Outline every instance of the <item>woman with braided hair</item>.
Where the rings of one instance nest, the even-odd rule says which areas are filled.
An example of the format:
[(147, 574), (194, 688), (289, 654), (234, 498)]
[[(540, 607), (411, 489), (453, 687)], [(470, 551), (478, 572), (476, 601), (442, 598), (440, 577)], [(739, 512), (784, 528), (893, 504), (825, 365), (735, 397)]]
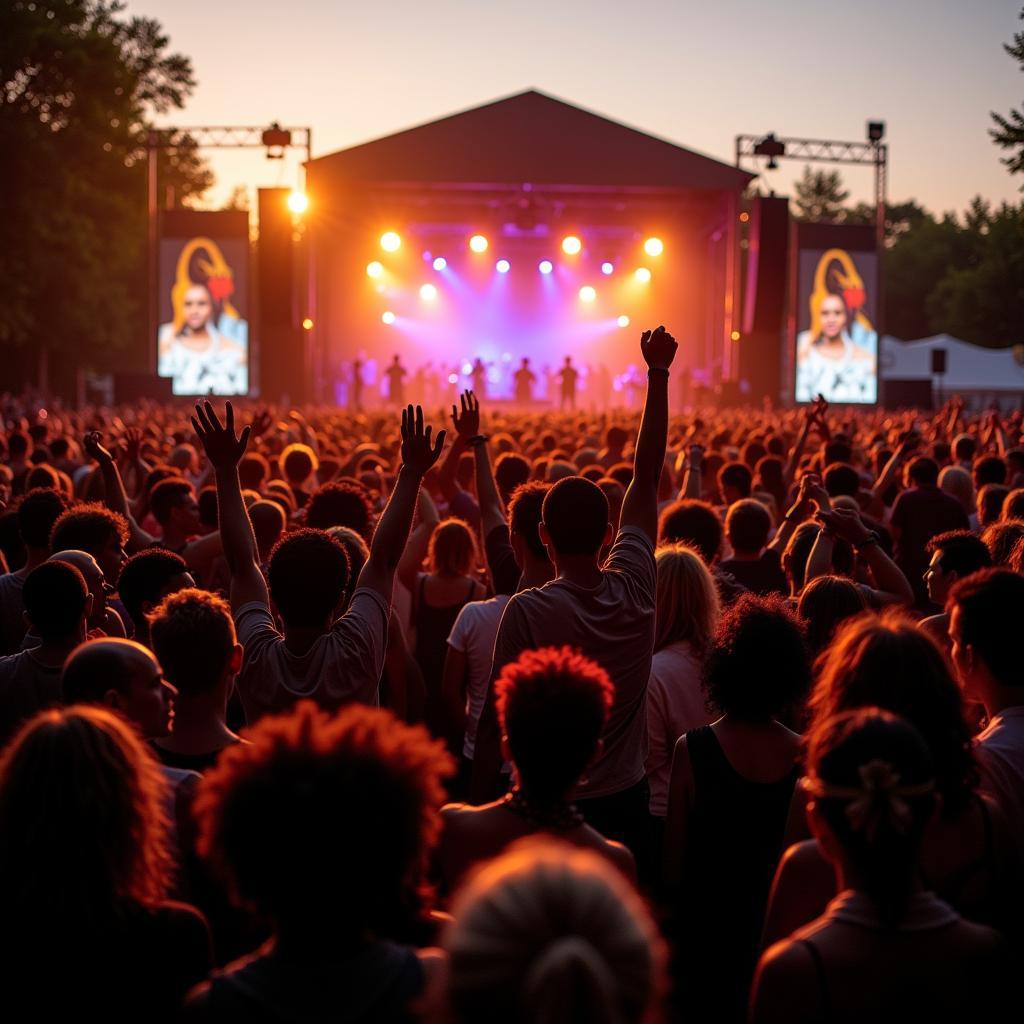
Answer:
[(804, 786), (809, 823), (819, 846), (837, 874), (839, 892), (820, 917), (769, 949), (762, 958), (752, 987), (751, 1024), (772, 1022), (829, 1021), (986, 1020), (999, 1004), (998, 991), (1005, 976), (1002, 941), (994, 930), (963, 920), (952, 907), (921, 886), (917, 868), (925, 833), (940, 804), (935, 770), (926, 742), (908, 722), (875, 707), (840, 714), (818, 726), (809, 741)]

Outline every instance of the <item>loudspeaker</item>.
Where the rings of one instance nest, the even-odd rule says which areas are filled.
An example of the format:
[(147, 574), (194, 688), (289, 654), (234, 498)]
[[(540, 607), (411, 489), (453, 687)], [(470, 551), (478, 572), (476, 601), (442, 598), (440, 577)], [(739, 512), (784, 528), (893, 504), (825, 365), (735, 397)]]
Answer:
[(931, 350), (931, 373), (934, 375), (944, 375), (947, 371), (947, 350), (944, 348), (936, 348)]

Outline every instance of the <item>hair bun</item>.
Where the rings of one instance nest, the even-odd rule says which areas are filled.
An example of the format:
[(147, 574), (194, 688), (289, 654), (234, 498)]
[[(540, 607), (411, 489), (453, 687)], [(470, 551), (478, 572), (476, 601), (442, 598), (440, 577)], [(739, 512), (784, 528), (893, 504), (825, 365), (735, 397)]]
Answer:
[(530, 1020), (537, 1022), (552, 1021), (615, 1021), (618, 1016), (614, 1009), (616, 1001), (611, 983), (612, 973), (606, 960), (590, 942), (578, 935), (570, 935), (558, 939), (546, 946), (531, 964), (523, 983), (523, 1001)]

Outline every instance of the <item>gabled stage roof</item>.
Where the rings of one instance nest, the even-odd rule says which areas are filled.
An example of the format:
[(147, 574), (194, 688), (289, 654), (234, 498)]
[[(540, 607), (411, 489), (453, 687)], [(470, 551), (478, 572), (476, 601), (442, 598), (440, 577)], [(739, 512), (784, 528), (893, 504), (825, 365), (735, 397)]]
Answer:
[(536, 91), (530, 90), (360, 145), (316, 158), (308, 165), (314, 174), (347, 181), (371, 183), (502, 184), (569, 185), (611, 188), (659, 188), (740, 191), (753, 176), (734, 167)]

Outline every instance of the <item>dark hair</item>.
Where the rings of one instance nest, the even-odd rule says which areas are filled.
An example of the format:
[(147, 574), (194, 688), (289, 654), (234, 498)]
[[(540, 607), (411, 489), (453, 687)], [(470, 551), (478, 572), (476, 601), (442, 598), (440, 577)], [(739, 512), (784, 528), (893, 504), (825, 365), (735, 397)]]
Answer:
[(758, 440), (750, 440), (743, 445), (740, 454), (740, 460), (752, 470), (755, 470), (760, 460), (767, 455), (767, 451), (763, 443)]
[(939, 564), (944, 572), (955, 572), (960, 579), (992, 564), (992, 558), (986, 543), (973, 532), (966, 530), (953, 530), (936, 535), (929, 540), (925, 548), (929, 555), (940, 552)]
[[(871, 707), (842, 713), (818, 725), (809, 738), (807, 752), (808, 789), (812, 792), (817, 810), (861, 876), (868, 896), (872, 899), (883, 921), (894, 927), (906, 913), (924, 833), (935, 806), (935, 775), (932, 758), (924, 738), (910, 723), (888, 712)], [(854, 799), (867, 803), (865, 816), (853, 818), (849, 812)], [(890, 811), (894, 800), (900, 800), (910, 814), (897, 820)]]
[(17, 505), (17, 519), (19, 533), (26, 546), (39, 550), (48, 548), (48, 543), (54, 524), (69, 507), (69, 502), (59, 491), (49, 488), (29, 489)]
[(562, 799), (583, 773), (596, 749), (614, 698), (614, 687), (605, 671), (595, 662), (568, 647), (524, 651), (516, 661), (506, 664), (494, 685), (499, 722), (508, 741), (521, 783), (527, 794), (541, 801)]
[(990, 564), (1000, 566), (1010, 566), (1014, 549), (1024, 536), (1024, 519), (1007, 519), (998, 522), (994, 522), (987, 526), (982, 533), (981, 540), (989, 552), (991, 557)]
[(197, 496), (199, 522), (204, 526), (212, 530), (217, 529), (219, 524), (218, 501), (216, 487), (212, 485), (207, 485), (202, 488)]
[(877, 706), (904, 717), (922, 733), (934, 761), (945, 813), (954, 818), (968, 803), (979, 779), (972, 749), (972, 734), (965, 718), (962, 691), (953, 678), (946, 660), (931, 636), (904, 613), (890, 608), (879, 617), (865, 615), (849, 621), (840, 628), (831, 646), (824, 651), (817, 663), (817, 680), (809, 704), (811, 714), (810, 732), (838, 713), (857, 708)]
[(510, 532), (522, 537), (533, 556), (539, 560), (548, 561), (547, 551), (539, 535), (539, 525), (542, 518), (543, 502), (552, 485), (537, 481), (522, 484), (516, 488), (512, 495), (508, 510)]
[(265, 718), (244, 733), (248, 742), (228, 748), (201, 781), (195, 803), (199, 851), (227, 881), (237, 902), (253, 905), (280, 926), (284, 922), (299, 929), (314, 921), (360, 939), (365, 931), (392, 935), (416, 912), (428, 855), (441, 830), (438, 809), (445, 798), (441, 778), (451, 774), (454, 766), (441, 741), (432, 739), (423, 726), (407, 726), (385, 710), (353, 705), (333, 716), (304, 700), (287, 714)]
[(989, 483), (982, 486), (977, 495), (977, 508), (980, 527), (987, 527), (998, 522), (1002, 514), (1003, 505), (1009, 492), (1006, 485)]
[(233, 654), (236, 636), (230, 608), (226, 601), (214, 594), (194, 588), (187, 588), (166, 597), (154, 610), (149, 618), (152, 648), (160, 663), (166, 678), (185, 697), (211, 692), (221, 680)]
[(659, 517), (658, 544), (682, 543), (695, 547), (707, 565), (711, 565), (720, 552), (724, 533), (722, 521), (710, 504), (699, 499), (680, 499), (667, 506)]
[(783, 473), (784, 469), (783, 459), (774, 455), (765, 455), (757, 461), (755, 472), (756, 481), (760, 489), (767, 491), (774, 498), (777, 508), (782, 509), (786, 499), (786, 485)]
[(926, 456), (918, 456), (909, 463), (907, 473), (911, 481), (917, 485), (933, 486), (937, 484), (939, 469), (938, 465), (933, 459)]
[(552, 485), (544, 499), (542, 509), (543, 521), (555, 550), (562, 555), (598, 555), (604, 540), (609, 521), (609, 502), (600, 486), (577, 476), (569, 476)]
[(29, 436), (20, 430), (14, 430), (8, 434), (7, 439), (9, 456), (12, 461), (24, 457), (28, 450), (30, 442)]
[(605, 433), (605, 446), (610, 449), (619, 448), (623, 448), (629, 440), (629, 434), (624, 428), (613, 425), (608, 427)]
[(294, 531), (277, 542), (270, 555), (267, 575), (271, 595), (286, 625), (311, 627), (320, 626), (336, 607), (346, 591), (350, 570), (348, 556), (343, 546), (323, 531), (306, 528)]
[(801, 624), (782, 599), (775, 595), (765, 596), (744, 593), (722, 616), (705, 666), (704, 683), (709, 702), (724, 713), (743, 720), (761, 721), (773, 718), (801, 702), (809, 689), (811, 678), (808, 654)]
[(798, 594), (805, 585), (807, 561), (821, 528), (817, 522), (805, 521), (798, 525), (788, 541), (784, 554), (787, 558), (788, 570), (792, 578), (793, 589)]
[(956, 459), (961, 462), (971, 461), (977, 449), (977, 444), (976, 440), (973, 436), (966, 434), (961, 434), (955, 438), (953, 448)]
[(173, 579), (189, 572), (189, 567), (181, 556), (173, 552), (157, 548), (151, 548), (136, 553), (127, 561), (118, 578), (118, 594), (133, 622), (141, 625), (145, 613), (143, 604), (156, 605), (165, 595), (166, 589)]
[(741, 462), (734, 461), (725, 464), (719, 470), (717, 476), (718, 485), (724, 496), (724, 489), (728, 486), (738, 491), (741, 498), (749, 498), (752, 490), (752, 474), (750, 468)]
[(48, 488), (59, 489), (61, 480), (57, 470), (45, 463), (36, 466), (26, 475), (24, 486), (26, 490), (41, 488)]
[(752, 554), (761, 551), (767, 543), (772, 524), (770, 514), (765, 506), (758, 501), (748, 498), (733, 502), (727, 513), (725, 530), (731, 545), (737, 553)]
[(303, 444), (289, 444), (282, 453), (280, 464), (286, 480), (295, 480), (303, 483), (317, 468), (317, 459), (311, 448)]
[(325, 530), (333, 526), (348, 526), (365, 538), (371, 534), (372, 509), (365, 491), (360, 485), (343, 481), (323, 484), (312, 493), (306, 506), (306, 526)]
[(503, 452), (496, 460), (494, 470), (495, 481), (501, 495), (507, 501), (518, 487), (528, 482), (530, 478), (531, 468), (530, 462), (520, 454), (513, 452)]
[(183, 501), (194, 494), (194, 487), (186, 480), (179, 477), (169, 477), (155, 484), (149, 495), (149, 505), (155, 519), (162, 525), (168, 521), (173, 510), (181, 505)]
[(852, 445), (844, 438), (835, 438), (825, 443), (823, 451), (823, 466), (828, 467), (837, 463), (849, 463), (852, 457)]
[(1017, 487), (1009, 492), (1003, 504), (1002, 511), (1002, 515), (1005, 520), (1014, 519), (1024, 519), (1024, 487)]
[(798, 603), (798, 613), (806, 626), (807, 640), (812, 656), (817, 656), (831, 641), (841, 623), (850, 618), (866, 611), (868, 606), (863, 594), (855, 583), (846, 577), (827, 575), (812, 579), (803, 589)]
[(283, 505), (268, 498), (264, 498), (252, 503), (248, 510), (249, 517), (257, 543), (258, 550), (261, 554), (272, 548), (281, 536), (287, 525), (287, 518)]
[(823, 475), (822, 481), (826, 491), (830, 497), (837, 497), (843, 495), (856, 497), (860, 491), (861, 485), (860, 475), (853, 466), (845, 462), (834, 462), (828, 466)]
[(429, 539), (427, 562), (432, 572), (445, 576), (462, 576), (470, 574), (479, 561), (479, 553), (475, 535), (465, 520), (455, 517), (448, 517), (439, 523)]
[(56, 521), (50, 535), (50, 551), (82, 550), (94, 554), (99, 551), (115, 536), (122, 546), (128, 542), (129, 530), (126, 518), (98, 503), (86, 503), (69, 508)]
[(240, 485), (244, 489), (250, 489), (261, 491), (264, 484), (270, 475), (270, 465), (266, 458), (257, 452), (247, 452), (239, 462), (238, 469)]
[(357, 533), (349, 527), (340, 526), (331, 528), (327, 532), (343, 546), (349, 558), (350, 568), (349, 580), (346, 589), (346, 600), (349, 600), (357, 587), (361, 571), (369, 557), (370, 550), (365, 540)]
[(22, 590), (22, 600), (34, 631), (43, 641), (57, 641), (69, 638), (79, 626), (85, 614), (89, 591), (82, 573), (70, 563), (59, 560), (54, 560), (40, 564), (27, 575)]
[(1004, 484), (1007, 476), (1007, 465), (1003, 458), (995, 455), (988, 455), (980, 458), (974, 462), (972, 469), (973, 481), (976, 489), (980, 490), (985, 484)]
[(976, 573), (954, 584), (947, 602), (947, 610), (959, 609), (960, 642), (970, 647), (1001, 686), (1024, 688), (1024, 673), (1021, 662), (1019, 637), (1021, 610), (1024, 606), (1024, 576), (1003, 568), (991, 568)]

